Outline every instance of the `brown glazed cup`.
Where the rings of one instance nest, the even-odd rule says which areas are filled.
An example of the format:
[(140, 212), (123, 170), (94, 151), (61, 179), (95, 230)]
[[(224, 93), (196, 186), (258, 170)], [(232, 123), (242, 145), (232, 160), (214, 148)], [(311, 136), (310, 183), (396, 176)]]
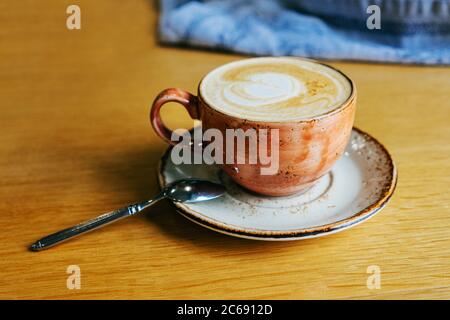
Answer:
[(271, 196), (282, 196), (291, 195), (305, 190), (311, 186), (322, 176), (329, 171), (332, 166), (343, 153), (350, 137), (354, 120), (356, 105), (356, 88), (352, 80), (344, 75), (351, 85), (351, 93), (348, 99), (336, 109), (316, 117), (289, 122), (255, 121), (228, 115), (216, 110), (213, 105), (208, 105), (203, 98), (199, 87), (197, 96), (180, 89), (170, 88), (162, 91), (154, 100), (150, 115), (152, 125), (157, 134), (169, 144), (176, 144), (171, 138), (172, 131), (165, 126), (160, 117), (160, 109), (166, 102), (177, 102), (183, 105), (193, 119), (201, 120), (203, 130), (214, 128), (220, 130), (225, 137), (225, 129), (279, 129), (279, 162), (277, 174), (271, 175), (261, 175), (260, 170), (261, 164), (239, 164), (235, 163), (221, 164), (222, 169), (238, 184), (254, 192)]

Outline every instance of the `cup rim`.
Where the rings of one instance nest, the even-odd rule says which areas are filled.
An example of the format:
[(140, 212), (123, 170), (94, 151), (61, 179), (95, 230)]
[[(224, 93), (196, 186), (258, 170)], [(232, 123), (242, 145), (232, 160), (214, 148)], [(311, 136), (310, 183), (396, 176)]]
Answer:
[[(299, 57), (291, 56), (264, 56), (260, 57), (246, 58), (229, 62), (221, 65), (213, 69), (204, 75), (201, 79), (198, 85), (197, 90), (197, 95), (200, 100), (206, 105), (215, 111), (223, 115), (237, 119), (244, 120), (251, 123), (260, 123), (285, 124), (290, 123), (309, 122), (319, 120), (333, 115), (342, 111), (352, 104), (351, 102), (355, 99), (356, 95), (356, 87), (354, 81), (348, 77), (345, 73), (338, 69), (325, 63), (318, 61), (314, 59)], [(351, 89), (350, 96), (349, 94), (348, 98), (335, 108), (324, 113), (319, 115), (296, 120), (276, 121), (271, 120), (267, 121), (263, 120), (254, 120), (229, 114), (215, 108), (212, 104), (208, 103), (202, 95), (201, 86), (205, 78), (211, 73), (217, 69), (223, 66), (231, 63), (245, 60), (258, 59), (263, 59), (265, 58), (283, 58), (296, 59), (310, 62), (322, 65), (331, 69), (337, 72), (343, 76), (349, 82)]]

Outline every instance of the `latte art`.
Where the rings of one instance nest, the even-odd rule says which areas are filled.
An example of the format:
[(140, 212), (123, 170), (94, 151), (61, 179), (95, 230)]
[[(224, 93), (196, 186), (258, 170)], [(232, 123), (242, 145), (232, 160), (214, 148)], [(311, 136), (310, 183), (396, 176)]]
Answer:
[(238, 82), (229, 82), (223, 89), (223, 95), (224, 99), (233, 104), (237, 105), (257, 107), (281, 102), (305, 93), (306, 89), (303, 83), (299, 82), (296, 78), (286, 74), (274, 72), (263, 72), (249, 75), (248, 78)]
[(214, 70), (203, 79), (200, 88), (201, 94), (207, 103), (224, 113), (251, 120), (260, 121), (289, 121), (315, 117), (328, 112), (340, 106), (351, 95), (351, 85), (348, 79), (337, 71), (324, 65), (305, 60), (293, 58), (254, 58), (231, 63)]

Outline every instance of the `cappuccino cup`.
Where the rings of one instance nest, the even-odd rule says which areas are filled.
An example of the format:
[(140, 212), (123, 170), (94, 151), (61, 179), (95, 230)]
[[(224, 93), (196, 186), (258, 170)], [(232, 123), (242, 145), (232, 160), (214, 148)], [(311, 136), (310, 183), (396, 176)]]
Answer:
[[(259, 160), (251, 162), (240, 161), (237, 157), (230, 157), (224, 154), (234, 148), (228, 139), (224, 139), (224, 145), (220, 150), (228, 160), (218, 165), (238, 184), (251, 191), (270, 196), (282, 196), (291, 195), (308, 189), (322, 176), (328, 172), (336, 161), (343, 153), (349, 140), (354, 120), (356, 104), (356, 89), (353, 81), (341, 72), (329, 66), (312, 60), (290, 57), (263, 57), (246, 59), (229, 63), (216, 68), (203, 77), (198, 87), (197, 96), (177, 88), (164, 89), (154, 100), (150, 114), (151, 123), (156, 133), (169, 144), (175, 145), (173, 132), (165, 126), (160, 116), (161, 107), (168, 102), (177, 102), (184, 106), (192, 118), (201, 121), (203, 130), (214, 129), (225, 137), (230, 130), (245, 132), (254, 131), (255, 135), (248, 135), (249, 140), (266, 138), (266, 143), (256, 144), (267, 154), (276, 155), (276, 165), (269, 175), (261, 170), (268, 165)], [(250, 159), (256, 151), (248, 146), (251, 141), (246, 141), (243, 149), (244, 159)]]

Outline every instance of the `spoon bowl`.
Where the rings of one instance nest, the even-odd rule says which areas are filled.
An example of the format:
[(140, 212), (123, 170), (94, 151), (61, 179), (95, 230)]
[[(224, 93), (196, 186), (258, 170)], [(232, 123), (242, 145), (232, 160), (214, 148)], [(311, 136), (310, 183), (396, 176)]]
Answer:
[(225, 187), (219, 184), (204, 180), (192, 179), (183, 179), (172, 183), (167, 185), (163, 190), (164, 196), (172, 201), (190, 203), (205, 201), (211, 200), (221, 196), (225, 191)]

